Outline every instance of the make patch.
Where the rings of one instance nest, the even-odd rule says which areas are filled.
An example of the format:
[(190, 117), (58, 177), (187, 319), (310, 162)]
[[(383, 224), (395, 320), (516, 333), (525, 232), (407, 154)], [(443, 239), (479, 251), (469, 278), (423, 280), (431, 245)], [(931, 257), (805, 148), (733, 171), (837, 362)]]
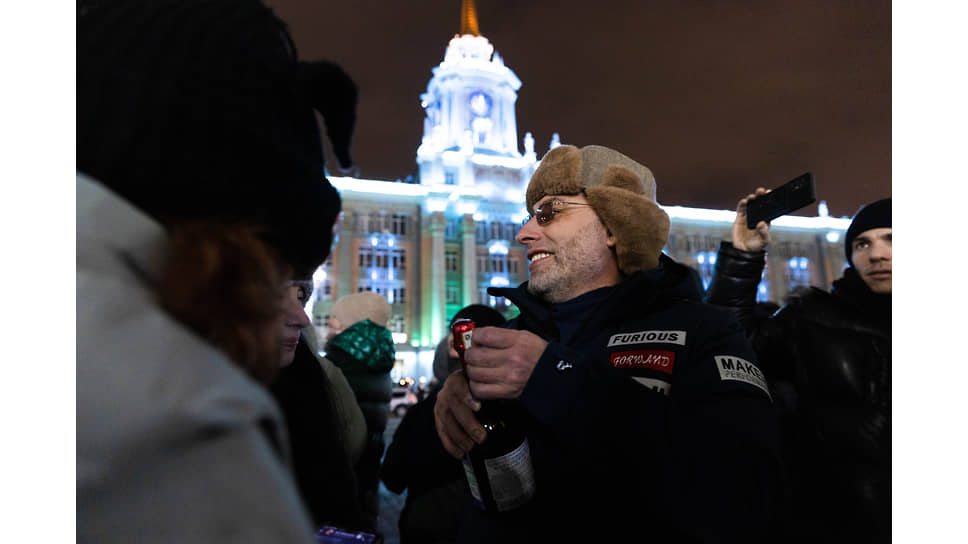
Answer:
[(672, 344), (685, 345), (686, 331), (676, 330), (650, 330), (644, 331), (622, 333), (616, 334), (611, 336), (607, 345), (608, 347), (634, 344), (653, 343), (667, 343)]
[(670, 374), (673, 372), (675, 353), (670, 351), (654, 350), (640, 350), (636, 351), (627, 351), (615, 352), (610, 354), (610, 362), (613, 367), (621, 369), (649, 369), (656, 370)]
[(755, 386), (761, 389), (772, 399), (764, 377), (762, 373), (755, 364), (738, 357), (732, 356), (719, 355), (714, 357), (721, 380), (731, 380), (744, 382)]

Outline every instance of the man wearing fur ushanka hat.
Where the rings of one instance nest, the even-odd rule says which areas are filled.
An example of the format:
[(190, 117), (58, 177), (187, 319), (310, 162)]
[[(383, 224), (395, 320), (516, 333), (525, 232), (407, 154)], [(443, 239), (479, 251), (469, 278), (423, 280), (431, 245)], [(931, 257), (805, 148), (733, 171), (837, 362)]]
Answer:
[(654, 541), (764, 541), (769, 535), (773, 498), (777, 495), (779, 466), (771, 399), (750, 347), (738, 325), (725, 312), (700, 303), (701, 293), (689, 269), (661, 253), (669, 232), (669, 217), (656, 205), (656, 182), (649, 168), (617, 151), (599, 146), (559, 146), (546, 155), (530, 181), (525, 198), (530, 215), (515, 239), (526, 247), (530, 280), (515, 288), (490, 288), (490, 295), (507, 297), (521, 312), (503, 327), (478, 327), (465, 354), (466, 370), (449, 376), (437, 398), (434, 418), (443, 447), (457, 459), (490, 438), (473, 414), (486, 402), (488, 412), (498, 412), (527, 438), (512, 453), (486, 463), (490, 493), (470, 484), (458, 542), (631, 541), (646, 533)]

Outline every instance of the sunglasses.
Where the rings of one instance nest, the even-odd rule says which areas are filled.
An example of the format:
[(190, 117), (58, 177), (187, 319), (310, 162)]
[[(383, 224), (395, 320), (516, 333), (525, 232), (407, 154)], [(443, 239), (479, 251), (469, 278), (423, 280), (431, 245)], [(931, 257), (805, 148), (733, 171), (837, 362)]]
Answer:
[(584, 206), (591, 206), (590, 204), (564, 201), (554, 199), (544, 203), (543, 205), (534, 209), (533, 214), (527, 216), (522, 222), (522, 226), (528, 223), (532, 218), (536, 219), (537, 223), (543, 226), (551, 222), (555, 215), (564, 210), (556, 209), (555, 206), (569, 205)]

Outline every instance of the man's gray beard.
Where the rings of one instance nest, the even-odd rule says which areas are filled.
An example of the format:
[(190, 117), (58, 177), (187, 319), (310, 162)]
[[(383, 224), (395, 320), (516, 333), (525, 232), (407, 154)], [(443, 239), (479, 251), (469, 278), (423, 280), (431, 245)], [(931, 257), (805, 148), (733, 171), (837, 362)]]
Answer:
[(549, 303), (556, 303), (565, 302), (575, 297), (581, 290), (582, 283), (596, 274), (599, 270), (599, 264), (593, 256), (591, 246), (596, 236), (602, 235), (594, 229), (587, 229), (578, 234), (569, 247), (561, 248), (548, 259), (555, 259), (554, 268), (545, 272), (540, 283), (536, 285), (532, 276), (529, 281), (527, 289), (529, 293)]
[(538, 298), (546, 301), (553, 302), (548, 297), (549, 288), (544, 287), (540, 287), (535, 285), (533, 281), (529, 279), (527, 290), (530, 294)]

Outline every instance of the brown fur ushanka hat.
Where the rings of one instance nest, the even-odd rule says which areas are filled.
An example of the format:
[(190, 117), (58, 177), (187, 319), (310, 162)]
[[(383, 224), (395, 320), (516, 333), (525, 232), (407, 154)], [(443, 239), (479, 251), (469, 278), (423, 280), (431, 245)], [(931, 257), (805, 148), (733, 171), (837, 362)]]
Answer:
[(655, 180), (649, 169), (619, 152), (602, 146), (592, 145), (581, 148), (562, 144), (546, 154), (531, 179), (526, 194), (527, 210), (532, 210), (535, 203), (546, 195), (575, 195), (583, 192), (605, 226), (616, 238), (616, 256), (619, 270), (626, 275), (639, 271), (657, 268), (662, 248), (667, 242), (670, 225), (668, 215), (655, 203)]

